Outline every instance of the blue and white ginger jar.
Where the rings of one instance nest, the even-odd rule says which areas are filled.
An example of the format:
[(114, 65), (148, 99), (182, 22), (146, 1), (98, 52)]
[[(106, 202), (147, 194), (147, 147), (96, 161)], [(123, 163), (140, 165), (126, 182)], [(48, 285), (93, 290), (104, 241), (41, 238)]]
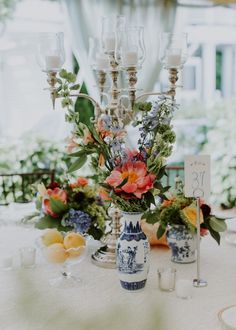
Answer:
[(124, 221), (123, 231), (117, 241), (117, 246), (116, 250), (117, 254), (117, 263), (118, 273), (121, 285), (125, 289), (132, 291), (137, 290), (144, 288), (146, 283), (149, 266), (149, 260), (150, 246), (148, 240), (146, 236), (142, 230), (140, 224), (142, 213), (128, 212), (122, 212)]
[(166, 233), (168, 245), (171, 249), (172, 255), (171, 259), (173, 262), (180, 263), (191, 263), (195, 261), (196, 259), (197, 238), (197, 234), (192, 234), (186, 226), (182, 225), (172, 225), (167, 231), (167, 235)]

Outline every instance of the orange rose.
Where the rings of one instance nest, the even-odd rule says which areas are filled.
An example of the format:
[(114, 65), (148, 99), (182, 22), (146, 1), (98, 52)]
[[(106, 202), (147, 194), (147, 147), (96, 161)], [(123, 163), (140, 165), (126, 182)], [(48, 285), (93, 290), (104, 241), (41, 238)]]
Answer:
[(173, 199), (165, 200), (162, 202), (161, 206), (163, 207), (167, 207), (173, 204), (174, 201), (174, 197)]
[(103, 201), (110, 201), (112, 200), (109, 195), (107, 191), (102, 188), (100, 188), (98, 192), (100, 197)]
[(73, 189), (79, 187), (83, 187), (88, 185), (88, 180), (86, 178), (82, 177), (78, 177), (76, 181), (76, 182), (70, 184), (70, 187)]

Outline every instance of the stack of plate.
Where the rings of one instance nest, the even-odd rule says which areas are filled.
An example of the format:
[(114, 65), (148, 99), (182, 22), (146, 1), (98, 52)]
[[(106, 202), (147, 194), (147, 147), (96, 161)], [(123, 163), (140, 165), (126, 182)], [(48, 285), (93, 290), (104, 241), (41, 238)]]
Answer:
[(218, 313), (219, 320), (220, 320), (224, 330), (236, 330), (236, 305), (232, 305), (234, 306), (230, 306), (223, 309)]
[(235, 245), (236, 245), (236, 218), (230, 218), (232, 219), (228, 219), (225, 221), (227, 225), (227, 233), (225, 237), (225, 241), (230, 244)]

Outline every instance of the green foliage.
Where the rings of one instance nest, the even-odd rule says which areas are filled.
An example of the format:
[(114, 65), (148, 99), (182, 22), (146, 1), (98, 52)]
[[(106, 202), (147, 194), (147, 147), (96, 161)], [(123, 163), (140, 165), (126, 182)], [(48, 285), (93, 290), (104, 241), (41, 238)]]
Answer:
[(213, 203), (220, 204), (225, 208), (231, 208), (236, 206), (236, 188), (234, 182), (236, 182), (236, 151), (235, 147), (236, 135), (235, 125), (236, 119), (236, 115), (235, 98), (229, 101), (220, 103), (212, 109), (209, 110), (209, 122), (212, 124), (208, 131), (206, 140), (202, 152), (211, 155), (212, 168), (211, 175), (211, 190), (212, 194), (211, 198)]
[(137, 112), (141, 111), (142, 112), (146, 112), (151, 110), (152, 108), (152, 103), (150, 102), (137, 102), (136, 104), (135, 102), (134, 110)]
[[(56, 228), (61, 231), (73, 230), (74, 228), (72, 224), (67, 222), (70, 218), (70, 210), (84, 212), (91, 220), (91, 224), (88, 233), (96, 239), (100, 239), (105, 231), (105, 221), (107, 218), (106, 208), (97, 196), (96, 187), (85, 184), (81, 185), (78, 180), (74, 182), (72, 186), (68, 180), (61, 183), (59, 187), (54, 188), (58, 190), (51, 189), (51, 193), (56, 195), (41, 195), (42, 191), (38, 196), (37, 201), (39, 210), (41, 211), (36, 220), (35, 226), (39, 229), (52, 228)], [(44, 200), (49, 200), (46, 209), (44, 206)], [(60, 196), (64, 196), (62, 201)]]
[(77, 160), (73, 163), (70, 166), (68, 170), (68, 174), (69, 173), (73, 172), (79, 169), (86, 163), (87, 159), (87, 155), (85, 153), (81, 153), (81, 154)]
[[(66, 176), (67, 169), (70, 163), (70, 159), (65, 151), (64, 142), (55, 142), (42, 139), (25, 137), (24, 139), (21, 139), (16, 142), (0, 144), (0, 174), (21, 173), (30, 173), (39, 172), (45, 170), (54, 170), (55, 174), (56, 180), (62, 179)], [(49, 184), (48, 176), (44, 178), (33, 177), (25, 179), (25, 200), (31, 200), (34, 198), (36, 191), (36, 184), (43, 180), (45, 185)], [(22, 202), (22, 191), (21, 187), (22, 183), (20, 177), (16, 177), (14, 183), (18, 201)], [(13, 202), (12, 185), (11, 179), (5, 181), (5, 186), (7, 193), (6, 198), (8, 203)], [(0, 196), (2, 196), (1, 189), (0, 187)], [(0, 198), (0, 203), (4, 201)]]
[[(183, 225), (187, 227), (192, 233), (196, 233), (196, 215), (197, 217), (196, 203), (194, 199), (185, 197), (182, 190), (184, 186), (178, 186), (180, 187), (175, 193), (170, 195), (170, 199), (157, 206), (154, 210), (149, 210), (144, 214), (142, 218), (146, 219), (147, 223), (153, 224), (159, 221), (159, 226), (157, 232), (157, 239), (161, 238), (167, 230), (168, 226), (179, 225)], [(207, 229), (210, 233), (213, 238), (220, 244), (220, 232), (224, 232), (227, 228), (227, 227), (223, 219), (216, 218), (215, 216), (210, 213), (211, 211), (210, 207), (205, 204), (201, 205), (201, 210), (203, 218), (203, 222), (201, 225), (201, 229)]]
[(216, 88), (217, 90), (221, 90), (222, 86), (222, 61), (223, 57), (222, 55), (222, 51), (218, 50), (216, 52)]
[(16, 6), (16, 4), (21, 0), (0, 0), (0, 22), (4, 22), (8, 19), (11, 18)]
[[(92, 104), (89, 100), (83, 98), (79, 98), (76, 100), (75, 107), (75, 112), (79, 113), (80, 121), (80, 122), (85, 124), (88, 125), (90, 124), (90, 119), (94, 117), (94, 108)], [(83, 84), (80, 91), (82, 93), (87, 94), (87, 90), (85, 84)]]
[(71, 230), (71, 227), (67, 226), (62, 226), (61, 222), (54, 218), (49, 215), (44, 215), (46, 216), (41, 217), (39, 222), (39, 216), (36, 220), (35, 227), (38, 229), (42, 230), (50, 228), (55, 228), (60, 231), (67, 231)]

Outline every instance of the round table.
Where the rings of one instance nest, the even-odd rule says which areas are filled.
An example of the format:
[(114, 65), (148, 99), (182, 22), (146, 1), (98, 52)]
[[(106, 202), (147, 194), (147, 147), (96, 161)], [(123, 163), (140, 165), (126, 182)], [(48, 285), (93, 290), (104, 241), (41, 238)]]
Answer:
[[(193, 298), (186, 300), (177, 298), (175, 292), (163, 292), (158, 289), (157, 268), (171, 266), (177, 268), (177, 278), (193, 279), (196, 275), (196, 263), (183, 265), (179, 264), (173, 264), (170, 260), (170, 250), (166, 248), (152, 248), (150, 267), (147, 284), (144, 290), (136, 292), (128, 292), (121, 288), (116, 270), (99, 268), (92, 264), (89, 256), (83, 261), (77, 265), (73, 266), (73, 272), (78, 272), (83, 280), (83, 284), (65, 289), (53, 287), (49, 283), (49, 279), (53, 277), (58, 269), (49, 265), (42, 259), (40, 251), (37, 251), (36, 267), (32, 269), (22, 269), (19, 264), (18, 249), (23, 246), (33, 245), (42, 232), (33, 228), (14, 224), (0, 227), (0, 259), (10, 253), (14, 255), (14, 266), (12, 270), (0, 270), (0, 330), (86, 330), (90, 329), (103, 330), (116, 330), (120, 329), (137, 330), (217, 330), (222, 328), (216, 314), (223, 308), (236, 303), (236, 264), (235, 260), (236, 250), (235, 246), (227, 244), (223, 237), (220, 247), (209, 236), (201, 240), (201, 266), (202, 277), (208, 281), (208, 286), (204, 288), (193, 288)], [(95, 240), (89, 247), (90, 254), (98, 247)]]

